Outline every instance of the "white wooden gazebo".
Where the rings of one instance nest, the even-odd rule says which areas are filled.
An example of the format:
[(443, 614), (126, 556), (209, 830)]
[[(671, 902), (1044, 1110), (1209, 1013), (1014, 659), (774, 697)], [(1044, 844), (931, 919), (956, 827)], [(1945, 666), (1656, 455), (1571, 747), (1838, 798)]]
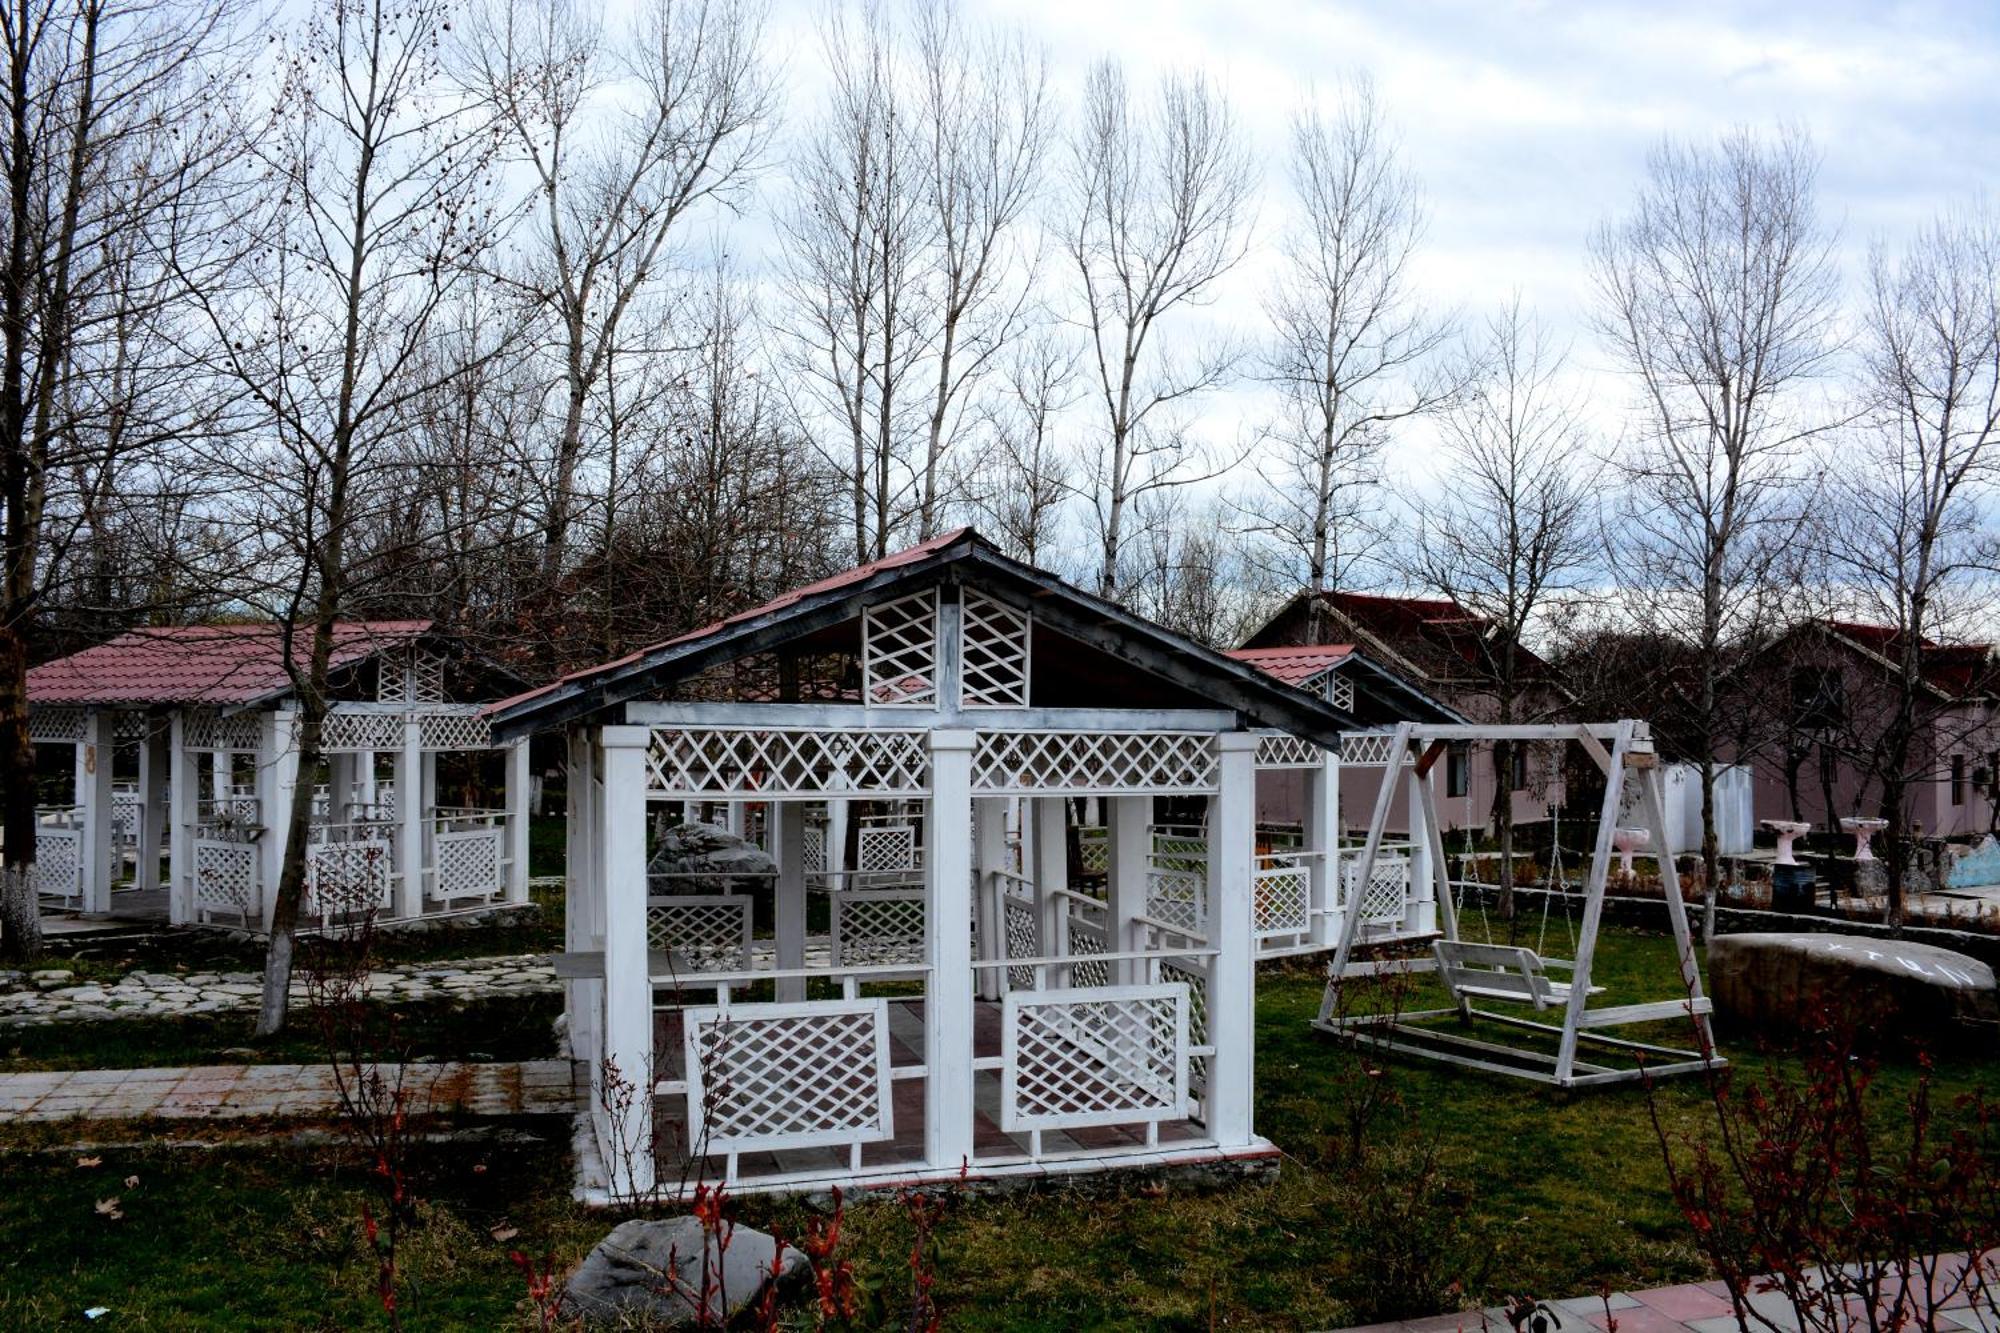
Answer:
[[(268, 927), (286, 848), (286, 812), (299, 781), (298, 708), (277, 625), (254, 623), (142, 629), (30, 670), (30, 734), (37, 745), (72, 748), (75, 774), (69, 800), (38, 809), (36, 873), (44, 909), (262, 929)], [(519, 680), (473, 658), (425, 621), (371, 621), (336, 626), (331, 701), (323, 735), (325, 771), (303, 779), (315, 782), (315, 815), (308, 835), (305, 922), (310, 928), (372, 911), (385, 923), (526, 902), (530, 778), (527, 745), (496, 746), (481, 707)], [(504, 753), (503, 801), (476, 807), (439, 804), (438, 761), (443, 755), (499, 750)]]
[[(1336, 861), (1337, 746), (1353, 715), (1005, 556), (965, 529), (799, 590), (755, 610), (495, 706), (496, 738), (567, 729), (570, 814), (566, 974), (572, 1053), (594, 1071), (593, 1113), (580, 1156), (584, 1198), (678, 1193), (706, 1180), (768, 1190), (1245, 1158), (1273, 1152), (1252, 1124), (1254, 966), (1260, 954), (1335, 945), (1344, 898)], [(659, 817), (710, 802), (757, 803), (779, 869), (769, 898), (648, 879), (649, 836)], [(1259, 770), (1302, 770), (1312, 793), (1304, 847), (1260, 849), (1254, 818)], [(831, 829), (879, 812), (915, 838), (902, 875), (826, 860)], [(1424, 929), (1434, 907), (1400, 898), (1393, 913), (1372, 903), (1366, 938)], [(1162, 829), (1155, 804), (1172, 797), (1193, 827)], [(1083, 826), (1089, 808), (1104, 813), (1102, 836)]]

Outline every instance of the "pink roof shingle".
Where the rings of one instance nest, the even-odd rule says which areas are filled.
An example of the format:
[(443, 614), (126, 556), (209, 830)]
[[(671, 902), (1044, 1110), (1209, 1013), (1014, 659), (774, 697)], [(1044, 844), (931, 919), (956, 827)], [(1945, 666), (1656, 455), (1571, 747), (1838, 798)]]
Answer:
[(1255, 667), (1287, 685), (1299, 686), (1348, 659), (1354, 653), (1354, 644), (1295, 646), (1235, 649), (1226, 653), (1230, 658)]
[[(268, 623), (137, 629), (72, 655), (32, 668), (27, 681), (30, 703), (80, 705), (209, 704), (223, 706), (248, 704), (288, 692), (292, 685), (282, 657), (280, 626)], [(419, 638), (432, 627), (429, 620), (343, 622), (335, 626), (332, 665), (339, 669)], [(293, 645), (293, 661), (303, 666), (311, 641), (303, 631)]]

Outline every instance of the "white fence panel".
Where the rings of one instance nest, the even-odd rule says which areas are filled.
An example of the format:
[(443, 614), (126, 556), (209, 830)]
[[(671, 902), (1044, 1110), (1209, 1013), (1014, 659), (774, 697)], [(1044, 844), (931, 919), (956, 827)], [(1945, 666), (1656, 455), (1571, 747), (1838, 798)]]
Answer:
[(830, 954), (832, 967), (922, 963), (925, 958), (927, 889), (857, 889), (830, 893)]
[(1190, 1109), (1188, 1082), (1188, 990), (1184, 984), (1010, 992), (1004, 999), (1001, 1127), (1010, 1132), (1183, 1119)]
[(752, 899), (744, 895), (654, 895), (647, 898), (647, 930), (649, 951), (670, 951), (696, 971), (746, 971), (751, 967)]
[(684, 1044), (690, 1141), (699, 1152), (722, 1154), (860, 1144), (894, 1138), (887, 1000), (874, 998), (785, 1004), (751, 1004), (686, 1009)]

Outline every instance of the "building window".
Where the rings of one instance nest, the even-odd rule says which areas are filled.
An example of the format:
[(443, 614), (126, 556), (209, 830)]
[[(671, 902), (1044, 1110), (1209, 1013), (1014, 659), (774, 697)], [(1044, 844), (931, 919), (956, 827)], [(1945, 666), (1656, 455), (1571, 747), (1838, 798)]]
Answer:
[(1950, 763), (1950, 803), (1955, 806), (1964, 804), (1965, 795), (1966, 761), (1964, 754), (1953, 754)]
[(1510, 785), (1512, 791), (1522, 791), (1528, 787), (1527, 745), (1517, 742), (1510, 751)]
[(1452, 742), (1447, 750), (1446, 795), (1450, 798), (1463, 798), (1469, 793), (1469, 746), (1464, 742)]

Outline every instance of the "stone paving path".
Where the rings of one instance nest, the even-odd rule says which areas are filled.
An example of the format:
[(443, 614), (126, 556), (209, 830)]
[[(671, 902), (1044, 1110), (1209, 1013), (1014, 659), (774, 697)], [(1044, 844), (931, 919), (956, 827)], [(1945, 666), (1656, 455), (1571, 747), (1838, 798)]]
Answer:
[[(0, 971), (0, 1028), (124, 1018), (144, 1018), (254, 1010), (261, 987), (261, 974), (249, 972), (130, 972), (114, 983), (78, 982), (75, 971), (54, 967), (30, 972)], [(552, 992), (561, 989), (552, 969), (539, 955), (510, 955), (389, 966), (371, 972), (367, 985), (369, 997), (400, 1002), (444, 998), (464, 999)], [(295, 1000), (305, 997), (304, 982), (295, 981), (291, 990)]]
[[(338, 1113), (338, 1097), (331, 1069), (325, 1065), (248, 1065), (116, 1070), (51, 1071), (0, 1074), (0, 1122), (80, 1120), (268, 1118), (323, 1119)], [(411, 1111), (418, 1113), (456, 1113), (493, 1116), (523, 1114), (569, 1115), (576, 1108), (572, 1066), (566, 1059), (521, 1062), (414, 1064), (404, 1067)]]
[[(1617, 1292), (1605, 1299), (1594, 1295), (1549, 1302), (1564, 1317), (1567, 1330), (1605, 1330), (1614, 1319), (1617, 1333), (1741, 1333), (1723, 1283), (1714, 1281), (1635, 1292)], [(1996, 1313), (1992, 1297), (1979, 1302), (1965, 1284), (1964, 1255), (1947, 1255), (1935, 1286), (1940, 1299), (1938, 1329), (2000, 1333), (2000, 1313)], [(1349, 1333), (1512, 1333), (1505, 1309), (1495, 1308), (1370, 1325)], [(1747, 1300), (1755, 1314), (1750, 1320), (1752, 1330), (1795, 1330), (1800, 1327), (1789, 1303), (1778, 1292), (1753, 1292)], [(1867, 1328), (1862, 1301), (1849, 1301), (1856, 1328)], [(1985, 1261), (1990, 1282), (2000, 1276), (1991, 1253)]]

